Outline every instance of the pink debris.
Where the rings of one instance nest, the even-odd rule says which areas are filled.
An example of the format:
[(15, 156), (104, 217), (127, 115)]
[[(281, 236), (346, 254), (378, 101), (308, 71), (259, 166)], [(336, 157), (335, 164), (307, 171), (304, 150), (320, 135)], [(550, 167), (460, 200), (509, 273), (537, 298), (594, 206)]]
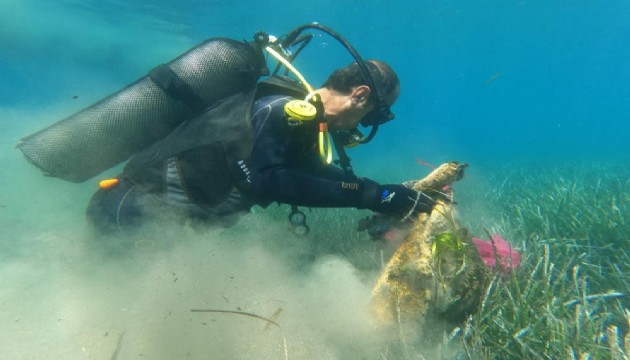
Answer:
[(498, 234), (492, 234), (492, 241), (479, 239), (474, 237), (472, 239), (482, 259), (487, 266), (494, 269), (497, 257), (500, 261), (502, 270), (507, 273), (519, 266), (520, 262), (520, 256), (519, 252), (513, 249), (508, 241), (504, 239)]
[(408, 234), (410, 233), (409, 229), (405, 229), (393, 227), (387, 231), (382, 235), (383, 239), (387, 241), (387, 243), (396, 246), (396, 247), (400, 245)]

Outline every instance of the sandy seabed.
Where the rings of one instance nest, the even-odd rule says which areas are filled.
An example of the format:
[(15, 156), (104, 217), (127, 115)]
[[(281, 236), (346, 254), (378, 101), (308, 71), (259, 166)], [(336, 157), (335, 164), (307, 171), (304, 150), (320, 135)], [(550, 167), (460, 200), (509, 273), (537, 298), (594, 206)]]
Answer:
[[(79, 230), (16, 234), (15, 241), (29, 235), (29, 246), (13, 257), (5, 257), (0, 266), (1, 308), (0, 319), (2, 359), (129, 359), (142, 358), (153, 359), (200, 358), (268, 359), (285, 357), (284, 338), (290, 359), (344, 359), (376, 356), (384, 338), (373, 324), (368, 311), (370, 284), (346, 261), (337, 257), (328, 257), (318, 260), (306, 269), (298, 270), (289, 264), (293, 249), (280, 254), (262, 243), (280, 235), (284, 228), (259, 230), (256, 234), (243, 231), (238, 236), (218, 230), (199, 231), (183, 228), (176, 236), (156, 229), (146, 229), (142, 235), (129, 239), (135, 245), (111, 251), (86, 238), (85, 227), (77, 225)], [(212, 309), (247, 312), (266, 317), (279, 314), (275, 319), (281, 328), (270, 326), (263, 320), (235, 314), (191, 312), (191, 309)], [(253, 215), (238, 226), (247, 227), (247, 222), (256, 223)], [(115, 243), (119, 238), (108, 239)]]

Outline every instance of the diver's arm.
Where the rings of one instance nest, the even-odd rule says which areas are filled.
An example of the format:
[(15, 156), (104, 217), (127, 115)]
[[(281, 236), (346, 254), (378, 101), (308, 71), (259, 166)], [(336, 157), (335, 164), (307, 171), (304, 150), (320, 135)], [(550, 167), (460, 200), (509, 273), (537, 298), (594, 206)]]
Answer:
[(302, 206), (317, 207), (349, 207), (364, 208), (367, 202), (363, 197), (365, 193), (376, 193), (378, 185), (371, 181), (367, 180), (348, 182), (327, 179), (313, 176), (298, 169), (285, 167), (277, 167), (254, 173), (252, 179), (254, 194), (263, 199)]
[[(251, 163), (256, 170), (252, 171), (252, 189), (258, 198), (269, 201), (274, 201), (301, 206), (318, 207), (353, 207), (361, 209), (365, 208), (404, 220), (423, 212), (428, 213), (434, 208), (435, 201), (425, 194), (418, 192), (399, 184), (380, 185), (369, 179), (359, 178), (348, 181), (336, 178), (326, 178), (313, 175), (299, 168), (281, 165), (277, 165), (264, 168), (258, 168), (259, 162), (255, 160)], [(335, 177), (340, 173), (334, 172)]]

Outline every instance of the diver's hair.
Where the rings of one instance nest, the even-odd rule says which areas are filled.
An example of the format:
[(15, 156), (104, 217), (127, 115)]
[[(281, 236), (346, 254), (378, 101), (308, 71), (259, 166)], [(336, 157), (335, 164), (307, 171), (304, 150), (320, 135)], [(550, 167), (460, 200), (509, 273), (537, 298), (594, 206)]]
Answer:
[[(390, 66), (383, 62), (376, 60), (368, 60), (365, 64), (373, 80), (380, 98), (384, 101), (387, 101), (393, 97), (399, 86), (399, 79), (397, 75)], [(363, 85), (367, 85), (366, 81), (360, 68), (356, 62), (345, 67), (335, 70), (324, 83), (323, 87), (347, 94), (351, 92), (353, 87)]]

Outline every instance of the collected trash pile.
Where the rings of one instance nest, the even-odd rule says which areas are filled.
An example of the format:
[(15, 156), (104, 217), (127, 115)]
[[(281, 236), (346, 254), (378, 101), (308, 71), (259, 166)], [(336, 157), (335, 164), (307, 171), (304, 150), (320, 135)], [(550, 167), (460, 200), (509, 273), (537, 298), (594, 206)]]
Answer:
[(466, 228), (459, 224), (456, 216), (451, 184), (461, 179), (466, 164), (451, 162), (440, 166), (423, 179), (404, 184), (416, 190), (424, 192), (439, 200), (431, 214), (421, 214), (416, 220), (404, 240), (390, 259), (373, 289), (373, 307), (376, 318), (385, 326), (398, 326), (403, 336), (411, 338), (421, 336), (425, 339), (433, 335), (440, 340), (450, 324), (461, 323), (478, 308), (486, 285), (486, 273), (498, 263), (506, 274), (519, 265), (520, 258), (518, 252), (512, 249), (509, 243), (496, 234), (488, 242), (472, 236)]

